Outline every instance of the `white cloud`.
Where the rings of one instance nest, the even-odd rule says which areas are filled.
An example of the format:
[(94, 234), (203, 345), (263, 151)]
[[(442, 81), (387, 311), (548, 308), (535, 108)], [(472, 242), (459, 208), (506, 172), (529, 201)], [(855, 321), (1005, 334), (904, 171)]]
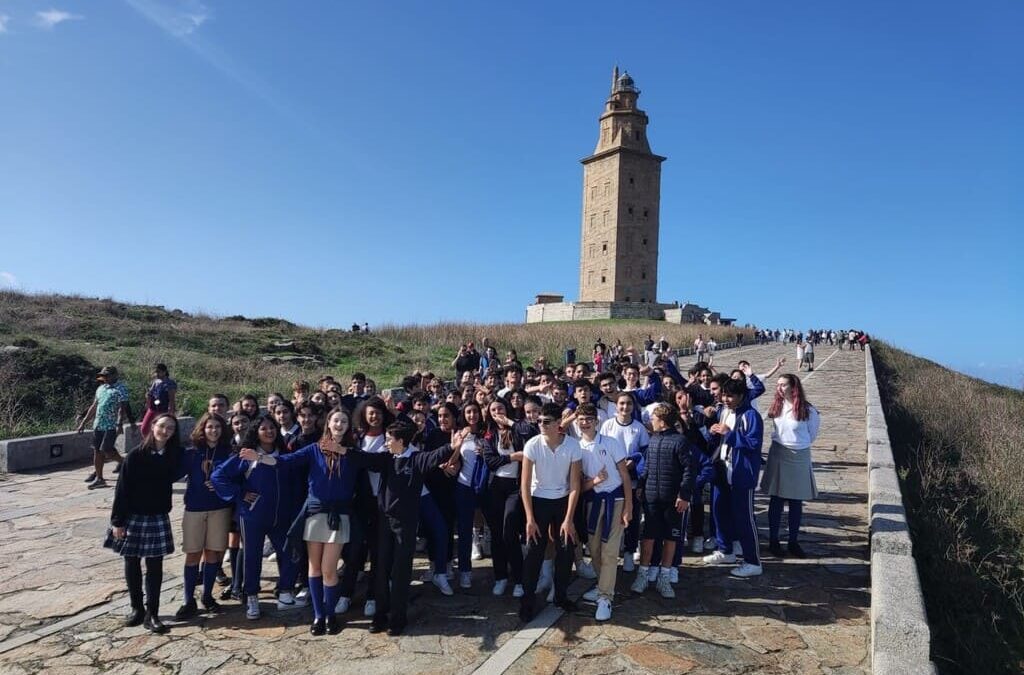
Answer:
[(9, 272), (4, 271), (0, 273), (0, 281), (2, 281), (2, 284), (12, 288), (18, 286), (18, 281), (15, 275)]
[(163, 2), (159, 0), (125, 0), (130, 6), (170, 35), (180, 38), (184, 38), (192, 35), (212, 17), (212, 12), (201, 0), (173, 0), (169, 2)]
[(0, 34), (7, 32), (7, 26), (10, 20), (10, 16), (5, 14), (0, 14)]
[(63, 10), (55, 9), (51, 9), (43, 11), (36, 11), (36, 24), (45, 29), (51, 29), (61, 23), (74, 20), (80, 20), (84, 18), (83, 16), (74, 14)]

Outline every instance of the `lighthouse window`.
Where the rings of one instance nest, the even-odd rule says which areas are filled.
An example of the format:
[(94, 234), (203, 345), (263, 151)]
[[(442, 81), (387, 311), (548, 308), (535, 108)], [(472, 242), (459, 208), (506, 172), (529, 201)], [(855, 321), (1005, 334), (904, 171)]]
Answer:
[(640, 130), (639, 132), (638, 130), (634, 132), (635, 136), (635, 140), (640, 140)]
[(647, 218), (649, 214), (649, 210), (648, 209), (644, 209), (643, 212), (643, 217)]
[(645, 245), (647, 245), (647, 238), (643, 238), (642, 240), (642, 244)]
[(628, 207), (628, 214), (631, 215), (633, 214), (633, 207), (629, 206), (631, 207)]

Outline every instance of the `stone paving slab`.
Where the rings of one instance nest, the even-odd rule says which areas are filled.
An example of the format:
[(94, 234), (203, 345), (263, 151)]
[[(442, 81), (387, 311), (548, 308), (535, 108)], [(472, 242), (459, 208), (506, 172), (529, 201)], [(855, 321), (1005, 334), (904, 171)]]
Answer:
[[(475, 569), (473, 591), (445, 599), (432, 586), (414, 582), (408, 634), (398, 639), (367, 633), (368, 621), (353, 610), (341, 635), (327, 638), (308, 637), (306, 612), (276, 613), (269, 591), (263, 594), (264, 618), (249, 623), (236, 603), (224, 603), (230, 611), (189, 624), (173, 624), (170, 634), (161, 637), (121, 626), (125, 600), (120, 558), (100, 546), (109, 515), (112, 490), (87, 491), (82, 481), (88, 467), (64, 467), (41, 474), (0, 477), (0, 673), (271, 673), (470, 673), (480, 667), (507, 642), (523, 654), (508, 668), (509, 673), (742, 672), (866, 673), (869, 591), (867, 548), (863, 354), (839, 352), (807, 381), (809, 395), (826, 420), (813, 453), (822, 499), (805, 508), (805, 547), (812, 557), (804, 561), (766, 559), (766, 575), (752, 581), (729, 579), (726, 569), (706, 569), (687, 556), (676, 601), (666, 601), (651, 592), (638, 599), (627, 590), (633, 575), (620, 574), (614, 620), (599, 626), (585, 604), (575, 615), (561, 615), (549, 629), (520, 630), (513, 599), (491, 597), (489, 562)], [(793, 348), (772, 345), (741, 348), (718, 355), (723, 369), (746, 357), (758, 372), (767, 371), (781, 353), (791, 361)], [(162, 613), (168, 618), (180, 603), (181, 553), (166, 559)], [(264, 590), (272, 588), (273, 563), (265, 564)], [(759, 525), (766, 528), (765, 501), (758, 499)], [(171, 516), (180, 534), (181, 496)], [(820, 348), (822, 364), (830, 351)]]

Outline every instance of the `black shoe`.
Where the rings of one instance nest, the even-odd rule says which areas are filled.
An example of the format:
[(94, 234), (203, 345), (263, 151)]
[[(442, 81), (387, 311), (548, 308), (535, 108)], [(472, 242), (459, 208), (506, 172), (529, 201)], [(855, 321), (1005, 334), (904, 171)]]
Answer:
[(228, 586), (222, 590), (219, 596), (220, 600), (225, 600), (240, 599), (241, 596), (235, 593), (232, 587)]
[(184, 604), (175, 612), (175, 620), (186, 620), (195, 616), (198, 612), (198, 608), (194, 600)]
[(534, 607), (532, 603), (524, 602), (520, 604), (519, 615), (521, 622), (526, 623), (531, 622), (535, 615)]
[(159, 617), (156, 613), (151, 613), (147, 612), (143, 624), (146, 629), (156, 634), (162, 634), (168, 632), (168, 627), (162, 623)]
[(315, 618), (310, 627), (310, 634), (314, 636), (323, 636), (326, 632), (326, 623), (324, 618)]
[(787, 548), (790, 554), (797, 558), (803, 559), (807, 557), (806, 553), (803, 550), (798, 543), (794, 542), (789, 544)]
[(212, 613), (216, 613), (222, 611), (223, 607), (211, 596), (202, 598), (201, 601), (205, 611)]
[(575, 602), (567, 598), (561, 599), (555, 599), (554, 605), (564, 610), (565, 612), (570, 613), (577, 611), (578, 607)]
[(335, 635), (341, 632), (342, 628), (342, 623), (335, 613), (331, 610), (326, 619), (326, 630), (329, 635)]
[(773, 556), (779, 558), (783, 558), (784, 554), (783, 550), (779, 541), (775, 540), (769, 542), (769, 550)]
[(86, 477), (84, 482), (89, 483), (93, 482), (95, 480), (96, 476), (95, 470), (94, 472), (92, 472)]
[(368, 630), (371, 633), (380, 633), (385, 631), (388, 627), (386, 621), (378, 621), (374, 620), (371, 624)]
[(404, 631), (406, 624), (404, 623), (392, 623), (387, 631), (387, 635), (394, 637), (401, 635)]
[(226, 576), (226, 575), (223, 571), (219, 571), (216, 577), (216, 583), (222, 586), (226, 586), (230, 584), (230, 578)]
[(131, 612), (127, 616), (125, 620), (125, 626), (130, 627), (141, 625), (143, 623), (145, 616), (145, 612), (140, 608), (132, 608)]

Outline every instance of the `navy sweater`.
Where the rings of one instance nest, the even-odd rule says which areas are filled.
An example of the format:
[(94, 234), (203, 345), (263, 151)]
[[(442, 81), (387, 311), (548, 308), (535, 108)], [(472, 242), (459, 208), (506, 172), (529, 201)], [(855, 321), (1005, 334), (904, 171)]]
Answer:
[[(226, 507), (231, 503), (220, 497), (215, 490), (206, 484), (208, 480), (212, 480), (212, 474), (215, 469), (230, 458), (231, 454), (230, 447), (226, 445), (215, 448), (212, 452), (205, 447), (189, 447), (183, 452), (179, 469), (178, 477), (187, 476), (187, 485), (184, 497), (185, 510), (190, 511), (209, 511), (221, 509)], [(211, 463), (204, 469), (206, 461)]]
[(288, 480), (283, 480), (277, 466), (259, 463), (250, 471), (251, 462), (241, 460), (237, 453), (215, 469), (211, 479), (217, 492), (223, 499), (235, 501), (239, 518), (267, 527), (281, 526), (286, 527), (290, 525), (295, 515), (295, 486)]

